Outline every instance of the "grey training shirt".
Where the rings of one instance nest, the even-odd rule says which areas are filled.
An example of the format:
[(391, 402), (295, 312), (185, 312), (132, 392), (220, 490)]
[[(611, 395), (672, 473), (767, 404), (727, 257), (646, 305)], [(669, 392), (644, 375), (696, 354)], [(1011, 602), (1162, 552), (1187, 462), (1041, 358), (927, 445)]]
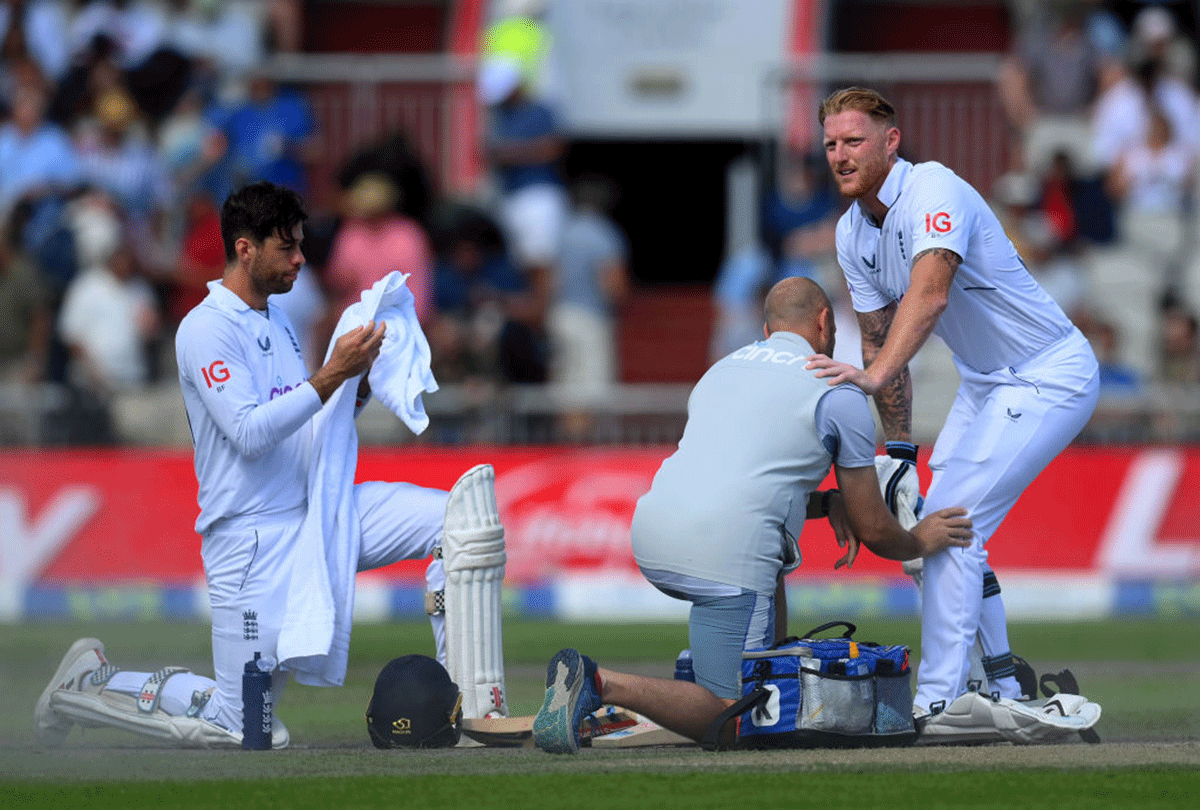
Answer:
[(875, 425), (864, 393), (849, 384), (833, 388), (803, 366), (813, 350), (801, 336), (788, 332), (776, 332), (768, 339), (738, 349), (713, 365), (697, 384), (689, 398), (688, 421), (676, 452), (663, 462), (649, 490), (638, 502), (631, 529), (634, 557), (642, 568), (669, 572), (763, 592), (773, 591), (782, 560), (783, 528), (799, 537), (810, 495), (827, 476), (831, 463), (850, 468), (874, 465)]

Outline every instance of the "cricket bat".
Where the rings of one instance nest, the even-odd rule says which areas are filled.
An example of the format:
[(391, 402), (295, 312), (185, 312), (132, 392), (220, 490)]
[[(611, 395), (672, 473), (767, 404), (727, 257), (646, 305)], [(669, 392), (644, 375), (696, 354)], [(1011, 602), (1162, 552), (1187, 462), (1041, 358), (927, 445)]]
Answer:
[(593, 748), (627, 748), (657, 746), (697, 746), (696, 741), (662, 727), (651, 721), (645, 720), (634, 725), (592, 739), (591, 744)]
[(492, 747), (532, 747), (532, 728), (534, 716), (525, 716), (486, 718), (464, 718), (461, 722), (462, 734), (476, 743)]
[[(485, 746), (498, 747), (533, 747), (532, 732), (535, 715), (493, 718), (466, 718), (461, 721), (463, 734), (470, 739)], [(581, 728), (581, 743), (586, 746), (595, 739), (639, 724), (639, 716), (612, 706), (601, 709), (585, 718)]]

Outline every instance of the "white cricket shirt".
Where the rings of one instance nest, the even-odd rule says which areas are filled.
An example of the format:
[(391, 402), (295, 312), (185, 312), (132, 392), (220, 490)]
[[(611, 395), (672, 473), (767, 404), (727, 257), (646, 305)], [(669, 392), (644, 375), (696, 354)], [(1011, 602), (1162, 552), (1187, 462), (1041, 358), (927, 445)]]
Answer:
[(220, 522), (223, 529), (249, 524), (252, 518), (279, 515), (303, 508), (307, 502), (307, 482), (311, 445), (311, 418), (323, 407), (319, 395), (307, 381), (308, 376), (296, 334), (283, 311), (270, 303), (265, 314), (252, 308), (219, 281), (209, 282), (209, 295), (183, 318), (176, 335), (176, 350), (182, 393), (192, 436), (201, 510), (195, 530), (203, 534)]
[(981, 374), (1022, 362), (1068, 334), (1073, 327), (1066, 315), (1030, 274), (989, 205), (975, 189), (942, 164), (930, 161), (915, 165), (898, 158), (879, 192), (879, 200), (890, 208), (881, 226), (875, 225), (858, 204), (851, 206), (838, 222), (836, 236), (838, 258), (846, 278), (855, 311), (872, 312), (902, 298), (910, 284), (913, 257), (930, 248), (947, 248), (963, 259), (953, 279), (948, 304), (934, 328), (960, 362)]

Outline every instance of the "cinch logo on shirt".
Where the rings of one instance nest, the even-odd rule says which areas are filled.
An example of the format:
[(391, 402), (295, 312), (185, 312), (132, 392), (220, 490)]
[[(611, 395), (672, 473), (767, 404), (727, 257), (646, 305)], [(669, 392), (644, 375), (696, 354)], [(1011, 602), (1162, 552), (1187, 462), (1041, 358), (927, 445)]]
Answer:
[(293, 385), (285, 385), (281, 378), (277, 377), (276, 384), (269, 390), (269, 401), (293, 390), (304, 382), (304, 379)]
[(925, 227), (926, 233), (934, 232), (939, 233), (948, 233), (952, 228), (950, 216), (947, 212), (943, 211), (931, 214), (927, 213), (925, 216)]
[(737, 360), (748, 360), (774, 364), (791, 365), (804, 360), (805, 357), (790, 351), (779, 351), (772, 349), (761, 343), (755, 343), (735, 351), (730, 358)]
[(201, 372), (208, 388), (213, 388), (216, 384), (220, 391), (220, 384), (227, 382), (231, 377), (231, 373), (223, 361), (216, 360), (206, 368), (201, 368)]

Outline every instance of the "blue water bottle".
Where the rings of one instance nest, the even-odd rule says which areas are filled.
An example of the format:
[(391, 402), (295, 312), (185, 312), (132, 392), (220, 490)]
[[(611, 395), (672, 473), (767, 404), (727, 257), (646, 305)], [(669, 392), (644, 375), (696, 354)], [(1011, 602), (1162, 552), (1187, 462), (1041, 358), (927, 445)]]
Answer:
[(674, 676), (674, 680), (681, 680), (695, 682), (695, 677), (692, 658), (690, 649), (683, 649), (677, 658)]
[(273, 709), (271, 672), (262, 668), (260, 663), (261, 653), (255, 651), (253, 660), (247, 662), (244, 670), (242, 686), (243, 709), (242, 748), (248, 750), (270, 750), (272, 746), (272, 725)]

